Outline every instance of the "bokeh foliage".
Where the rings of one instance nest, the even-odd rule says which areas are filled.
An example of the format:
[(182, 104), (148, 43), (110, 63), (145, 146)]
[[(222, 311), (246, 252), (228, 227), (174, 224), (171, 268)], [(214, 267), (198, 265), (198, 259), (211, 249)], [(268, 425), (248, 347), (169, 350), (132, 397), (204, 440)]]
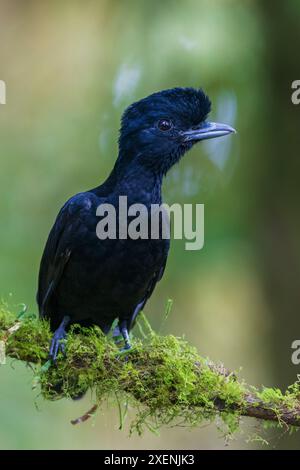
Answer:
[[(0, 105), (1, 187), (0, 276), (1, 295), (18, 311), (20, 302), (26, 302), (30, 311), (36, 311), (35, 295), (38, 264), (46, 237), (58, 209), (70, 195), (94, 186), (105, 178), (112, 166), (117, 152), (117, 131), (122, 110), (133, 100), (160, 89), (175, 86), (203, 86), (213, 101), (213, 117), (226, 120), (237, 128), (239, 134), (227, 143), (222, 138), (217, 146), (198, 146), (174, 169), (165, 182), (165, 199), (169, 202), (199, 202), (205, 204), (205, 248), (199, 252), (186, 252), (182, 241), (173, 243), (166, 273), (147, 307), (147, 314), (159, 329), (166, 300), (173, 297), (174, 306), (164, 331), (177, 335), (184, 333), (203, 355), (222, 360), (233, 370), (243, 364), (245, 377), (250, 383), (285, 387), (294, 381), (298, 369), (291, 364), (291, 343), (300, 333), (300, 303), (298, 281), (300, 277), (299, 220), (299, 109), (290, 102), (291, 82), (300, 77), (298, 56), (300, 7), (296, 0), (275, 3), (264, 0), (199, 0), (152, 2), (134, 0), (26, 2), (2, 0), (0, 4), (0, 78), (7, 83), (7, 105)], [(38, 403), (41, 413), (35, 410), (27, 370), (16, 364), (17, 373), (7, 365), (0, 368), (0, 448), (124, 448), (224, 447), (212, 430), (163, 430), (159, 440), (150, 434), (130, 442), (113, 427), (110, 410), (96, 418), (94, 429), (88, 424), (77, 430), (69, 428), (69, 418), (85, 410), (87, 402)], [(278, 446), (298, 447), (298, 440), (282, 438)], [(231, 447), (246, 446), (236, 441)]]

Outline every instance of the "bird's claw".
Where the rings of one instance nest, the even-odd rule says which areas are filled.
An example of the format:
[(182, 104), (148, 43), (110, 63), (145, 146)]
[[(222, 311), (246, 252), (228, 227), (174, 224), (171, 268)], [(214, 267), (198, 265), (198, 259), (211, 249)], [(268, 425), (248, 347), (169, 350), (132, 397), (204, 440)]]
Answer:
[(128, 358), (128, 356), (127, 355), (132, 353), (135, 349), (136, 348), (132, 347), (129, 343), (129, 345), (126, 345), (116, 353), (116, 358), (124, 358), (126, 362)]
[(51, 342), (49, 354), (49, 357), (54, 363), (56, 360), (59, 352), (61, 352), (65, 357), (66, 353), (66, 348), (65, 344), (66, 336), (66, 332), (57, 330), (54, 334)]
[(49, 357), (53, 362), (56, 362), (56, 359), (59, 352), (62, 352), (63, 355), (66, 355), (66, 347), (65, 349), (66, 337), (67, 333), (66, 332), (66, 328), (70, 321), (70, 317), (66, 315), (67, 316), (64, 316), (62, 321), (60, 325), (56, 331), (54, 332), (50, 346)]
[(124, 353), (132, 350), (132, 346), (129, 344), (125, 344), (125, 346), (124, 347), (120, 349), (119, 353), (123, 353), (122, 354)]

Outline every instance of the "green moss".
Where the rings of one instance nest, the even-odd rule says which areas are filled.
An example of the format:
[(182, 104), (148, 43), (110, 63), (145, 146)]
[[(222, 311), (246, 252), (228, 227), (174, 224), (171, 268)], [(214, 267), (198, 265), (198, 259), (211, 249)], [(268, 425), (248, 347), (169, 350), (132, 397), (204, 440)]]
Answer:
[(263, 404), (267, 406), (271, 409), (277, 414), (278, 420), (277, 425), (282, 426), (281, 418), (281, 414), (283, 407), (291, 412), (295, 411), (299, 411), (300, 387), (299, 381), (292, 385), (288, 387), (287, 391), (283, 394), (280, 389), (276, 388), (269, 388), (263, 387), (262, 391), (255, 391), (257, 397)]
[[(136, 431), (140, 434), (146, 426), (156, 433), (162, 425), (198, 426), (204, 421), (214, 421), (218, 416), (224, 424), (226, 434), (231, 434), (239, 428), (239, 419), (246, 406), (245, 398), (249, 390), (244, 382), (238, 380), (235, 374), (228, 374), (222, 365), (215, 365), (200, 356), (195, 349), (183, 339), (172, 336), (160, 336), (154, 333), (146, 319), (142, 316), (147, 334), (142, 341), (133, 337), (133, 350), (121, 355), (115, 344), (96, 327), (90, 328), (71, 327), (66, 343), (66, 357), (59, 355), (56, 365), (47, 362), (48, 351), (51, 335), (48, 322), (25, 316), (19, 329), (6, 339), (6, 353), (11, 357), (36, 364), (35, 371), (35, 383), (39, 382), (42, 396), (47, 400), (57, 400), (63, 398), (75, 398), (82, 395), (89, 389), (93, 390), (96, 403), (100, 405), (105, 400), (112, 400), (119, 408), (121, 427), (129, 404), (135, 409), (135, 415), (131, 423), (131, 432)], [(299, 397), (299, 385), (293, 384), (284, 395), (280, 390), (264, 388), (261, 392), (251, 390), (252, 396), (257, 396), (257, 403), (264, 403), (276, 411), (280, 423), (280, 407), (287, 406), (291, 409), (297, 405)], [(7, 329), (17, 321), (4, 307), (0, 312), (0, 334), (7, 334)], [(122, 407), (123, 402), (127, 403), (123, 411)]]
[(256, 393), (258, 398), (262, 400), (264, 403), (269, 404), (271, 403), (275, 405), (280, 404), (282, 404), (282, 401), (284, 397), (280, 389), (276, 388), (268, 388), (264, 387), (262, 391)]
[(10, 312), (7, 305), (4, 301), (0, 301), (0, 339), (4, 337), (6, 330), (12, 326), (16, 320), (16, 318), (14, 314)]
[(29, 362), (41, 363), (41, 362), (46, 360), (48, 355), (48, 345), (51, 337), (48, 322), (41, 320), (33, 319), (29, 318), (22, 321), (22, 325), (18, 330), (8, 337), (6, 351), (8, 356), (18, 359)]

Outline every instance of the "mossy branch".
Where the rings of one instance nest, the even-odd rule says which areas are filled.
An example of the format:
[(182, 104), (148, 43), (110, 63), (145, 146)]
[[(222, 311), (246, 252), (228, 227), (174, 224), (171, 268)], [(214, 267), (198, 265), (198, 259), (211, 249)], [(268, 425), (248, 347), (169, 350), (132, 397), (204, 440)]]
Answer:
[[(218, 416), (222, 419), (230, 433), (238, 429), (240, 416), (254, 417), (260, 420), (276, 422), (280, 427), (300, 426), (300, 386), (298, 382), (288, 388), (284, 394), (278, 389), (264, 388), (261, 392), (240, 380), (221, 365), (214, 364), (198, 355), (197, 351), (182, 339), (171, 336), (158, 336), (145, 324), (148, 330), (143, 341), (133, 339), (133, 351), (121, 356), (113, 342), (103, 335), (98, 328), (84, 329), (75, 327), (69, 332), (66, 347), (66, 357), (59, 357), (55, 365), (48, 363), (48, 351), (51, 335), (48, 323), (34, 318), (25, 318), (19, 322), (4, 306), (0, 311), (0, 340), (5, 349), (7, 356), (35, 365), (35, 383), (40, 382), (42, 396), (48, 400), (80, 396), (90, 388), (95, 392), (95, 404), (99, 405), (105, 398), (115, 397), (119, 408), (121, 425), (129, 402), (137, 412), (130, 428), (141, 432), (144, 426), (154, 430), (165, 424), (192, 426), (198, 425), (205, 420), (214, 421)], [(87, 419), (87, 414), (81, 421)]]

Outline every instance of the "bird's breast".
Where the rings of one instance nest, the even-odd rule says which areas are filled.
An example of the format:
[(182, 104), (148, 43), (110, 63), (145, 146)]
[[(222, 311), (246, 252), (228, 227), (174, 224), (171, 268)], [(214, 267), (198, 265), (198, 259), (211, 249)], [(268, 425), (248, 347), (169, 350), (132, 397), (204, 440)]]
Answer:
[(80, 250), (71, 256), (63, 281), (63, 292), (73, 298), (80, 296), (84, 303), (99, 309), (104, 305), (110, 309), (130, 309), (143, 298), (154, 275), (160, 268), (167, 255), (168, 245), (168, 240), (128, 240), (100, 240), (82, 246)]

